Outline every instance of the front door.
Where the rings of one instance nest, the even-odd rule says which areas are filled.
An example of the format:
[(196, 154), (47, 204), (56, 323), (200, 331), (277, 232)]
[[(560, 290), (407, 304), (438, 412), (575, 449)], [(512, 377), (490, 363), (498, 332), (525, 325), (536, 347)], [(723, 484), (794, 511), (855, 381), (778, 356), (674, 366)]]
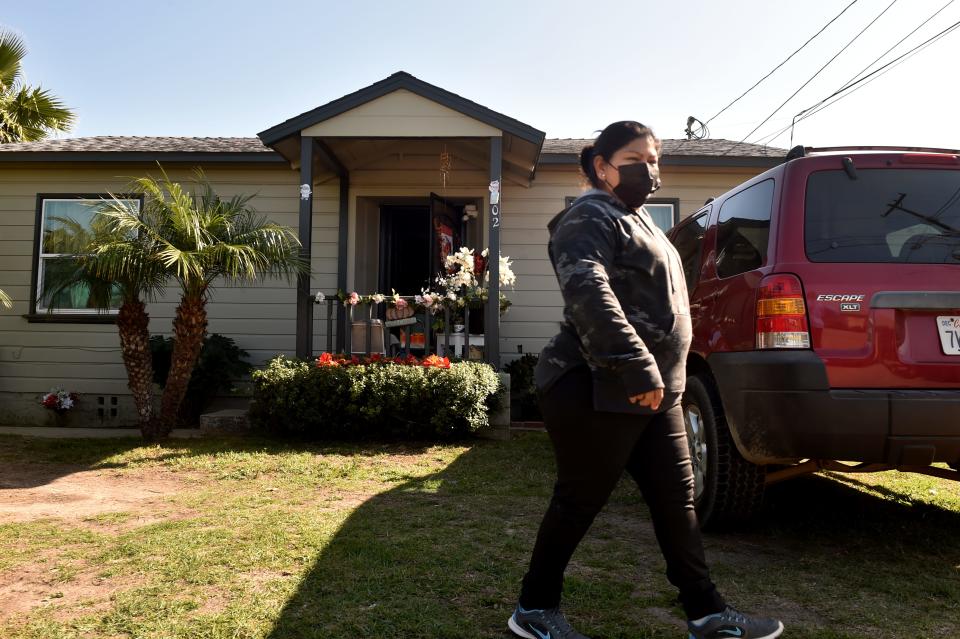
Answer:
[(401, 295), (410, 296), (418, 294), (430, 284), (433, 255), (431, 239), (431, 208), (426, 205), (381, 206), (381, 253), (380, 292), (389, 293), (394, 290)]

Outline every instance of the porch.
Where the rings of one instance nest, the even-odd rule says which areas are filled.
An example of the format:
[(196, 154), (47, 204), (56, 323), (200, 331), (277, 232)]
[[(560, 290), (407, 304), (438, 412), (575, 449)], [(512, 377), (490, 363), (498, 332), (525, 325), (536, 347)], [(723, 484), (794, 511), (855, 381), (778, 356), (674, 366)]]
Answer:
[[(387, 304), (343, 305), (336, 294), (390, 295), (393, 289), (415, 307), (414, 296), (431, 286), (447, 254), (464, 246), (489, 250), (489, 286), (483, 305), (468, 304), (465, 313), (481, 314), (483, 326), (483, 359), (499, 367), (500, 319), (499, 263), (503, 183), (530, 187), (545, 133), (406, 74), (401, 73), (287, 121), (258, 134), (263, 143), (280, 153), (299, 174), (299, 233), (304, 257), (316, 266), (327, 261), (327, 279), (314, 272), (297, 282), (296, 354), (305, 358), (323, 351), (349, 353), (389, 352), (393, 340), (408, 354), (422, 342), (421, 353), (451, 352), (451, 341), (470, 355), (470, 328), (459, 338), (450, 311), (415, 313), (413, 323), (388, 325), (411, 317), (388, 318)], [(320, 223), (315, 201), (318, 192), (331, 193), (335, 186), (336, 242), (315, 242), (314, 233)], [(324, 292), (324, 304), (316, 304), (316, 292)]]

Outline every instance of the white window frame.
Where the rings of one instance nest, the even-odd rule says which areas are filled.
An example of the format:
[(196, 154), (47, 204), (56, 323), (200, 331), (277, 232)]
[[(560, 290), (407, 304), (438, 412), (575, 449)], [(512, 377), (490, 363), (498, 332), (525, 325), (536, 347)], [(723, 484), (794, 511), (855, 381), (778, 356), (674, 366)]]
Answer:
[[(46, 225), (48, 202), (71, 202), (83, 204), (102, 204), (105, 198), (111, 197), (105, 194), (104, 196), (79, 196), (72, 197), (68, 195), (45, 196), (39, 195), (39, 207), (36, 255), (36, 293), (34, 303), (35, 314), (74, 315), (116, 315), (119, 309), (110, 307), (107, 311), (88, 308), (66, 308), (62, 307), (50, 309), (41, 305), (44, 297), (43, 284), (45, 261), (52, 259), (67, 257), (77, 257), (77, 255), (65, 253), (45, 253), (43, 244)], [(125, 197), (117, 199), (124, 202), (136, 203), (138, 210), (142, 203), (140, 198)]]

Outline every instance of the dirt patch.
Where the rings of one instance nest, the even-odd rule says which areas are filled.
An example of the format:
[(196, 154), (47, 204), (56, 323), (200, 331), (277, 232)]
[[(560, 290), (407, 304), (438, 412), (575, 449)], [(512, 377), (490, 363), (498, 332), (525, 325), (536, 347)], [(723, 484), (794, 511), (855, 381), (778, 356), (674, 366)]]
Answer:
[(47, 606), (52, 608), (56, 619), (63, 621), (108, 608), (110, 597), (116, 592), (135, 587), (141, 583), (138, 577), (128, 575), (107, 577), (99, 575), (97, 571), (80, 572), (67, 582), (58, 581), (56, 570), (49, 561), (29, 563), (7, 573), (0, 573), (0, 620), (28, 613), (35, 608)]
[(157, 520), (158, 510), (165, 510), (169, 498), (182, 490), (185, 482), (182, 478), (166, 471), (137, 472), (109, 470), (91, 470), (64, 465), (9, 463), (0, 468), (0, 523), (32, 521), (45, 518), (55, 518), (80, 521), (111, 513), (130, 513), (125, 522), (140, 525)]

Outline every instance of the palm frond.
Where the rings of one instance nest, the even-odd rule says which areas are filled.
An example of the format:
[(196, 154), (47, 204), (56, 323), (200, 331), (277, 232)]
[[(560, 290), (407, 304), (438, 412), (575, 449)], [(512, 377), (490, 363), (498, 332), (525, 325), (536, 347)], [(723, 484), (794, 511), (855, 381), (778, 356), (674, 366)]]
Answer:
[(69, 131), (76, 119), (76, 115), (46, 89), (21, 86), (18, 90), (4, 93), (0, 98), (0, 110), (2, 122), (0, 126), (0, 143), (23, 141), (34, 141), (46, 138), (52, 131)]
[(0, 33), (0, 92), (11, 92), (20, 78), (22, 69), (22, 61), (27, 52), (26, 45), (21, 37), (8, 29), (2, 29)]
[(12, 301), (9, 295), (0, 288), (0, 305), (8, 309), (12, 307)]

